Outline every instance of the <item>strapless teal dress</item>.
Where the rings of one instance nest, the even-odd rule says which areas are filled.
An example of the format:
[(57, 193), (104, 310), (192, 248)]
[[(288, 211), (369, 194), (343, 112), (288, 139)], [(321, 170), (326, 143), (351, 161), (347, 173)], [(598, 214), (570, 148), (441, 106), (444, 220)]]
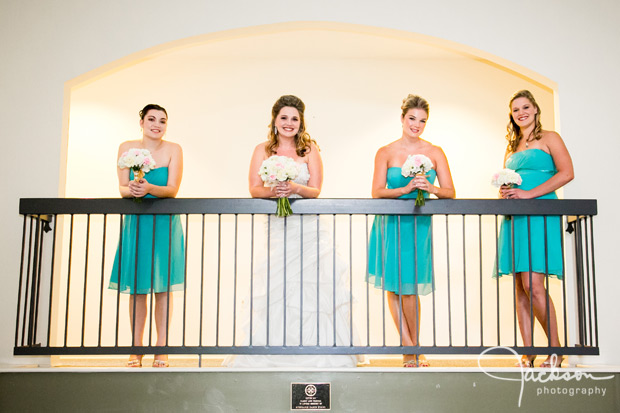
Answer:
[[(530, 216), (530, 233), (528, 233), (528, 216), (513, 216), (511, 220), (502, 219), (498, 241), (499, 261), (499, 270), (494, 267), (494, 275), (510, 275), (516, 272), (530, 272), (530, 261), (529, 253), (531, 249), (531, 271), (544, 274), (548, 273), (561, 279), (563, 278), (562, 235), (561, 220), (559, 216), (548, 216), (546, 226), (547, 248), (547, 254), (545, 254), (545, 225), (543, 216)], [(522, 184), (516, 187), (525, 190), (529, 190), (547, 181), (557, 172), (552, 156), (541, 149), (529, 149), (512, 154), (506, 162), (506, 167), (514, 170), (522, 176)], [(557, 199), (556, 193), (551, 192), (536, 199)], [(514, 224), (514, 250), (512, 246), (512, 228)], [(513, 250), (514, 252), (514, 270), (513, 267)]]
[[(410, 295), (426, 295), (433, 291), (432, 257), (431, 252), (431, 216), (413, 215), (396, 216), (392, 215), (377, 215), (374, 220), (369, 241), (368, 276), (366, 280), (377, 288), (384, 288), (397, 294)], [(387, 188), (399, 188), (405, 186), (412, 178), (402, 176), (400, 167), (390, 167), (387, 172)], [(416, 190), (399, 198), (412, 199), (412, 207), (417, 194)], [(427, 181), (434, 183), (436, 176), (436, 170), (431, 170), (428, 174)], [(424, 195), (427, 199), (429, 194), (424, 191)]]
[[(179, 215), (157, 216), (155, 220), (155, 237), (153, 237), (153, 215), (126, 215), (123, 220), (122, 235), (118, 245), (109, 284), (109, 289), (120, 289), (121, 293), (142, 294), (167, 292), (170, 285), (170, 291), (181, 290), (184, 284), (185, 272), (185, 255), (184, 238)], [(168, 181), (168, 167), (159, 167), (148, 172), (145, 177), (151, 184), (165, 186)], [(123, 257), (119, 275), (119, 256)], [(133, 174), (131, 170), (129, 179), (133, 179)], [(149, 194), (145, 198), (156, 198)], [(139, 234), (137, 234), (139, 220)]]

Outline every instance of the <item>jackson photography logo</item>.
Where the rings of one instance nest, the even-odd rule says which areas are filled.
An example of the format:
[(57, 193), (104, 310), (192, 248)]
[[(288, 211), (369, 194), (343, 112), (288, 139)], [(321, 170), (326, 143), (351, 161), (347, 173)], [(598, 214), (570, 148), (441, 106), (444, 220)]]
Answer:
[[(522, 377), (518, 378), (497, 376), (487, 371), (481, 364), (481, 360), (482, 356), (491, 351), (502, 350), (511, 353), (515, 356), (518, 362), (521, 356), (513, 349), (509, 347), (498, 346), (487, 349), (480, 354), (478, 358), (478, 365), (482, 372), (488, 376), (500, 380), (520, 382), (520, 389), (518, 401), (518, 408), (521, 404), (526, 383), (536, 383), (543, 384), (536, 389), (537, 396), (557, 395), (571, 397), (577, 396), (604, 397), (607, 390), (605, 386), (600, 387), (596, 385), (592, 386), (593, 383), (588, 383), (590, 380), (595, 382), (613, 379), (614, 375), (606, 376), (595, 376), (589, 373), (576, 370), (563, 370), (559, 368), (552, 367), (544, 370), (520, 367)], [(555, 386), (553, 382), (576, 382), (574, 387)], [(555, 353), (552, 357), (552, 362), (556, 361), (556, 357)]]

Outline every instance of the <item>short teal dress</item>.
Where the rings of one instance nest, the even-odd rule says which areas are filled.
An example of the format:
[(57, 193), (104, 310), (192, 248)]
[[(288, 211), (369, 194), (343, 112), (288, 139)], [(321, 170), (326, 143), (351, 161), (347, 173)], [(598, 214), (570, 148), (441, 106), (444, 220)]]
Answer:
[[(377, 215), (374, 219), (369, 241), (368, 274), (367, 281), (377, 288), (383, 288), (387, 291), (405, 295), (426, 295), (433, 291), (433, 281), (431, 247), (431, 216), (425, 215)], [(387, 172), (387, 188), (399, 188), (405, 186), (413, 178), (402, 176), (400, 167), (390, 167)], [(412, 206), (417, 194), (417, 190), (400, 197), (402, 199), (412, 199)], [(432, 184), (436, 178), (436, 170), (431, 170), (428, 174), (427, 180)], [(427, 199), (429, 194), (425, 191), (424, 195)], [(399, 249), (399, 232), (400, 234), (400, 252)]]
[[(185, 253), (184, 238), (179, 215), (170, 215), (157, 216), (155, 220), (155, 242), (153, 242), (153, 215), (126, 215), (123, 220), (122, 237), (119, 241), (108, 288), (118, 290), (124, 293), (136, 294), (160, 293), (170, 291), (181, 290), (184, 284), (185, 272)], [(151, 184), (165, 186), (168, 181), (168, 167), (160, 167), (147, 172), (145, 177)], [(119, 266), (119, 256), (122, 256), (122, 265)], [(156, 198), (148, 193), (145, 198)], [(133, 171), (130, 171), (130, 179), (133, 179)], [(139, 222), (139, 233), (137, 237), (138, 220)]]
[[(530, 263), (529, 250), (532, 256), (531, 271), (563, 278), (562, 235), (560, 216), (547, 216), (546, 220), (547, 254), (545, 254), (545, 225), (543, 216), (529, 216), (531, 233), (528, 233), (528, 216), (512, 216), (511, 220), (502, 219), (498, 243), (499, 259), (498, 268), (494, 268), (494, 275), (511, 275), (516, 272), (530, 272)], [(529, 190), (543, 183), (552, 177), (557, 171), (552, 156), (541, 149), (530, 149), (513, 153), (506, 162), (506, 167), (515, 170), (522, 178), (522, 184), (515, 187), (525, 190)], [(536, 199), (557, 199), (556, 193), (551, 192)], [(514, 224), (514, 250), (512, 246), (512, 228)], [(514, 252), (514, 269), (513, 266), (513, 250)]]

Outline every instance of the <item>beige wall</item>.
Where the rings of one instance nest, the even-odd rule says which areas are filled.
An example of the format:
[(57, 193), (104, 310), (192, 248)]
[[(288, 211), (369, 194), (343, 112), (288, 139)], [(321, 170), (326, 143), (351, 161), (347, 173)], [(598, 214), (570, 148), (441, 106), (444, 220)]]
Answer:
[[(34, 5), (4, 0), (0, 6), (0, 53), (4, 58), (0, 70), (1, 89), (0, 110), (4, 126), (2, 143), (10, 157), (2, 165), (6, 195), (1, 209), (2, 245), (0, 257), (4, 265), (0, 328), (7, 333), (0, 340), (0, 362), (16, 364), (24, 359), (12, 357), (19, 246), (20, 221), (17, 212), (19, 197), (54, 197), (64, 190), (63, 141), (70, 130), (63, 104), (68, 103), (65, 85), (79, 76), (107, 65), (100, 72), (117, 67), (118, 59), (127, 64), (146, 48), (165, 49), (167, 41), (192, 47), (204, 40), (204, 35), (250, 26), (299, 21), (327, 21), (379, 27), (437, 37), (440, 45), (452, 42), (496, 56), (494, 60), (526, 68), (557, 84), (557, 106), (560, 116), (557, 124), (574, 158), (577, 179), (565, 189), (565, 198), (598, 198), (600, 214), (596, 221), (597, 265), (602, 356), (591, 361), (620, 364), (620, 357), (612, 350), (619, 337), (614, 324), (617, 313), (614, 294), (620, 286), (610, 256), (603, 255), (605, 245), (615, 245), (614, 233), (618, 228), (611, 210), (618, 199), (604, 182), (594, 181), (590, 166), (595, 162), (603, 176), (610, 175), (618, 146), (611, 107), (620, 87), (613, 79), (620, 67), (620, 53), (613, 43), (620, 33), (612, 17), (617, 16), (620, 6), (611, 1), (592, 3), (586, 11), (573, 1), (546, 2), (543, 6), (528, 4), (520, 8), (509, 2), (483, 1), (463, 3), (455, 1), (415, 3), (402, 1), (387, 1), (373, 7), (350, 1), (319, 2), (291, 7), (291, 3), (270, 1), (229, 6), (218, 2), (188, 1), (173, 4), (161, 1), (135, 2), (121, 6), (114, 2), (106, 4), (72, 1), (51, 5), (45, 2)], [(465, 144), (469, 143), (487, 106), (504, 119), (504, 98), (497, 97), (497, 105), (488, 103), (495, 98), (464, 93), (451, 100), (449, 91), (426, 87), (418, 92), (439, 103), (436, 111), (433, 106), (428, 138), (458, 153), (463, 142), (439, 140), (456, 135), (440, 129), (454, 118), (468, 135)], [(315, 134), (323, 147), (327, 173), (335, 161), (330, 159), (332, 140), (356, 130), (355, 119), (348, 119), (335, 134), (320, 121), (337, 111), (333, 101), (321, 100), (321, 95), (294, 91), (305, 98), (314, 116)], [(248, 142), (261, 140), (269, 106), (276, 95), (289, 92), (290, 87), (277, 86), (270, 92), (267, 86), (252, 105)], [(182, 96), (167, 95), (178, 100), (171, 106), (170, 140), (196, 142), (197, 134), (173, 123), (191, 114), (198, 123), (203, 115), (194, 108), (184, 107)], [(360, 110), (368, 110), (380, 120), (375, 134), (364, 135), (369, 140), (380, 131), (397, 130), (389, 113), (403, 93), (392, 80), (393, 96), (377, 103), (373, 111), (360, 104)], [(121, 117), (131, 132), (134, 112), (154, 92), (147, 87), (109, 117)], [(229, 193), (222, 189), (217, 194), (184, 192), (193, 188), (191, 174), (185, 177), (181, 196), (245, 196), (240, 192)], [(106, 129), (107, 116), (87, 118), (86, 126), (97, 132)], [(466, 187), (462, 166), (451, 162), (457, 184)], [(337, 185), (327, 179), (323, 196), (340, 196)], [(472, 189), (459, 192), (459, 196), (490, 196)], [(360, 187), (342, 196), (367, 196)], [(403, 81), (404, 94), (418, 85)], [(95, 174), (104, 181), (111, 176), (101, 169)], [(469, 99), (470, 115), (462, 110), (462, 103)], [(371, 159), (374, 148), (358, 155)], [(326, 56), (324, 62), (340, 60), (333, 56)], [(492, 128), (483, 132), (488, 136), (495, 134)], [(84, 191), (78, 196), (98, 196)], [(240, 154), (244, 166), (248, 155)], [(208, 93), (208, 84), (198, 79)], [(79, 87), (74, 91), (76, 99), (81, 91)], [(286, 62), (286, 50), (280, 59)], [(212, 136), (209, 128), (203, 136)], [(115, 157), (115, 150), (105, 157)], [(106, 189), (105, 196), (115, 193)], [(420, 37), (432, 43), (433, 38)]]

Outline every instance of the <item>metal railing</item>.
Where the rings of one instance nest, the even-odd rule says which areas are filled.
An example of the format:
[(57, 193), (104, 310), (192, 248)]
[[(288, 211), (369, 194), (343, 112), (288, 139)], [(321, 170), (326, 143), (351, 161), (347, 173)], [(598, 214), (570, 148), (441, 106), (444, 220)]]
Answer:
[[(27, 355), (163, 353), (180, 354), (477, 354), (498, 346), (510, 347), (521, 354), (599, 355), (597, 322), (593, 217), (597, 212), (596, 200), (429, 200), (424, 207), (414, 207), (413, 200), (359, 199), (290, 199), (294, 214), (285, 219), (274, 216), (275, 200), (255, 199), (175, 199), (145, 200), (141, 203), (119, 199), (22, 199), (20, 204), (23, 226), (14, 355)], [(144, 346), (136, 346), (131, 332), (134, 327), (128, 315), (129, 295), (108, 288), (118, 246), (123, 243), (123, 224), (131, 215), (179, 216), (183, 231), (183, 281), (181, 291), (173, 292), (169, 282), (165, 294), (174, 300), (174, 310), (166, 314), (166, 345), (155, 347), (154, 294), (147, 294), (148, 306)], [(514, 277), (494, 277), (500, 223), (502, 215), (561, 217), (562, 229), (563, 280), (546, 278), (549, 294), (556, 301), (561, 347), (551, 347), (539, 326), (534, 332), (533, 346), (523, 346), (518, 332)], [(403, 346), (398, 325), (391, 320), (385, 292), (368, 284), (368, 247), (374, 215), (430, 216), (432, 292), (422, 297), (418, 346)], [(331, 318), (329, 339), (321, 336), (320, 311)], [(316, 318), (316, 327), (309, 332), (304, 325), (305, 310)], [(326, 294), (320, 278), (328, 276), (331, 285)], [(345, 309), (346, 318), (337, 320), (337, 307)], [(260, 320), (256, 308), (263, 305), (266, 318)], [(274, 294), (276, 278), (285, 285)], [(336, 337), (345, 323), (346, 339)], [(258, 329), (267, 337), (254, 340)], [(276, 327), (279, 332), (271, 342), (269, 336)], [(305, 273), (307, 264), (312, 264), (312, 274)], [(158, 221), (151, 219), (154, 233)], [(292, 328), (296, 339), (289, 339)]]

